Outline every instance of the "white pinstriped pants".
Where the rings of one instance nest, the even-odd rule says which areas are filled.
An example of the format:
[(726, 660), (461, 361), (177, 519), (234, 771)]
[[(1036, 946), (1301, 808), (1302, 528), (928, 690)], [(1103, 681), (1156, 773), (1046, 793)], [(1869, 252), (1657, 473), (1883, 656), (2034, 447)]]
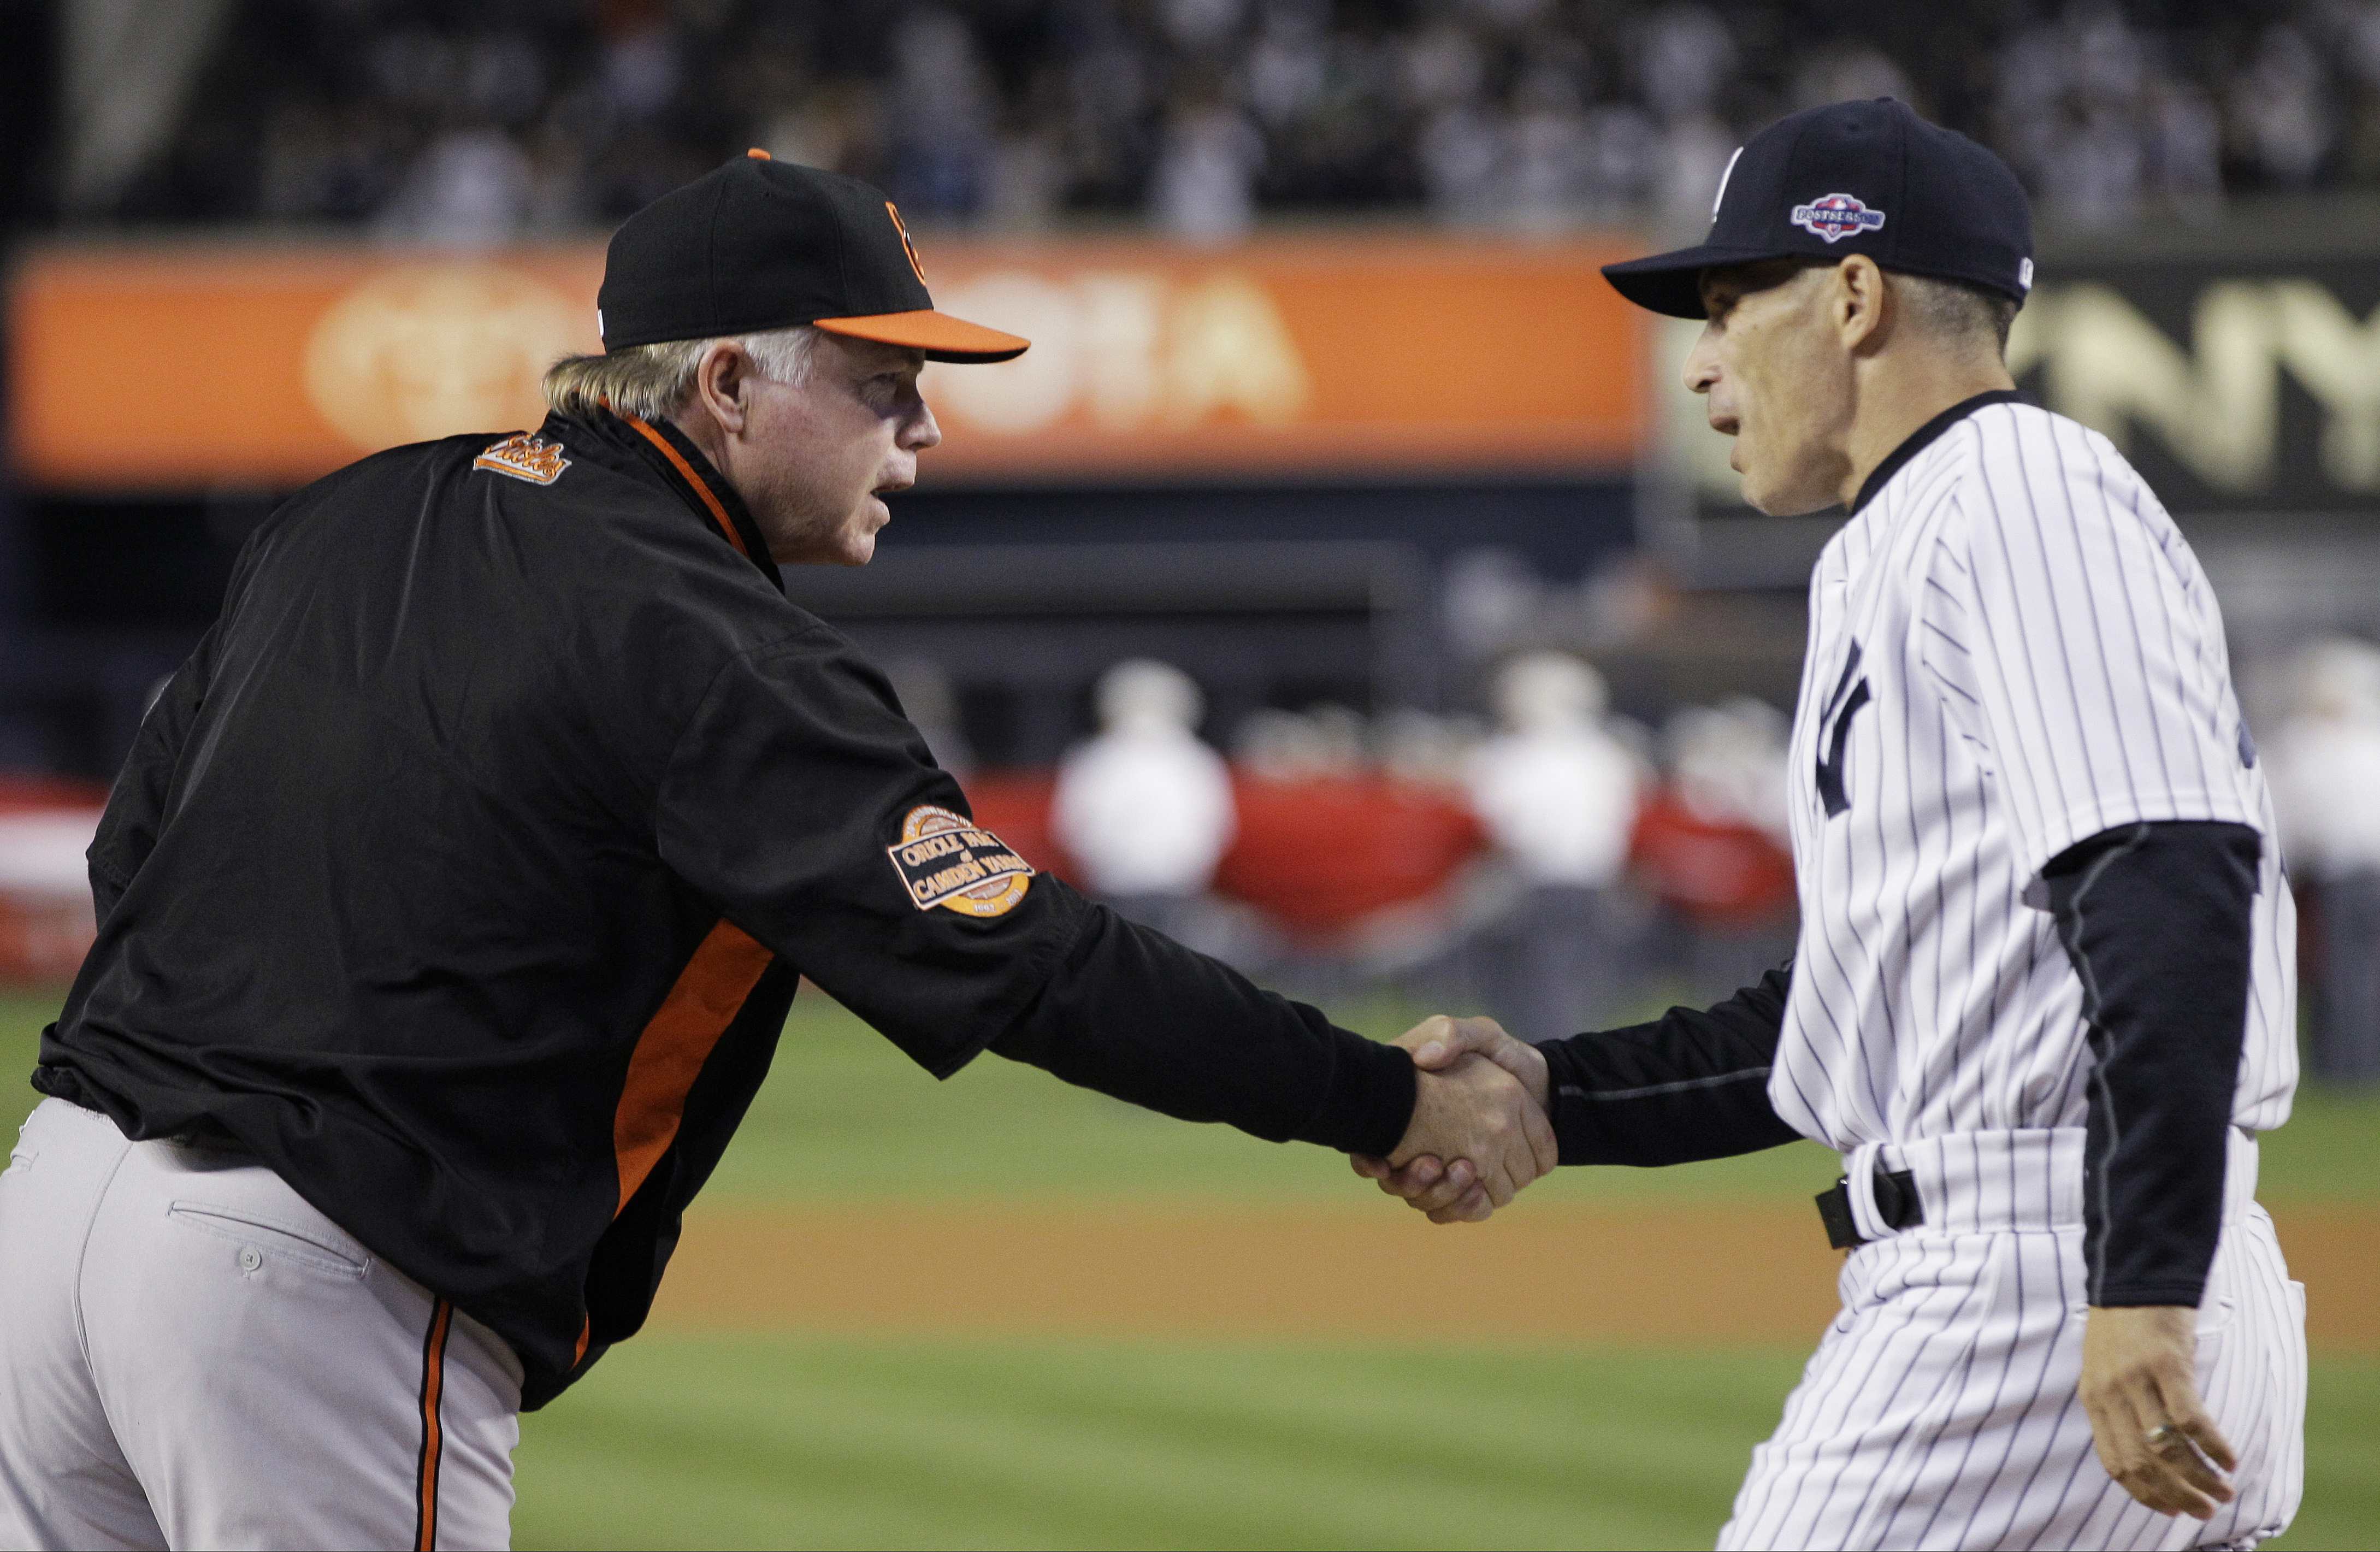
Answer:
[(2285, 1529), (2301, 1501), (2306, 1372), (2303, 1285), (2290, 1281), (2269, 1218), (2253, 1200), (2257, 1145), (2246, 1133), (2230, 1133), (2223, 1232), (2199, 1315), (2196, 1383), (2218, 1427), (2240, 1456), (2233, 1499), (2209, 1522), (2155, 1513), (2139, 1505), (2101, 1469), (2077, 1390), (2086, 1300), (2082, 1256), (2082, 1129), (1959, 1134), (1850, 1155), (1847, 1174), (1863, 1182), (1869, 1158), (1914, 1172), (1926, 1222), (1891, 1232), (1857, 1192), (1853, 1208), (1871, 1242), (1848, 1255), (1840, 1281), (1843, 1306), (1791, 1397), (1777, 1434), (1756, 1449), (1719, 1548), (2160, 1548), (2249, 1546)]
[(509, 1345), (367, 1252), (255, 1158), (162, 1141), (129, 1143), (107, 1118), (50, 1098), (29, 1120), (0, 1179), (0, 1548), (481, 1548), (507, 1544), (521, 1373)]

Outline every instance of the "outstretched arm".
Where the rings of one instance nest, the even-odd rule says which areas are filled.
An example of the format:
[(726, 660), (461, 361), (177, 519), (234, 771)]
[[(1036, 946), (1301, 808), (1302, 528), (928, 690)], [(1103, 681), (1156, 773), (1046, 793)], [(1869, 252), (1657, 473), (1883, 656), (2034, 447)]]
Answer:
[(990, 1048), (998, 1054), (1039, 1066), (1068, 1081), (1183, 1119), (1222, 1122), (1271, 1140), (1300, 1140), (1403, 1160), (1425, 1155), (1463, 1158), (1478, 1188), (1461, 1216), (1480, 1219), (1553, 1166), (1556, 1145), (1539, 1107), (1512, 1077), (1488, 1061), (1449, 1061), (1442, 1071), (1418, 1073), (1405, 1051), (1336, 1028), (1316, 1010), (1258, 988), (1228, 967), (1099, 906), (1082, 905), (1085, 915), (1074, 944), (1038, 996)]
[[(1430, 1020), (1402, 1039), (1424, 1071), (1475, 1052), (1513, 1072), (1548, 1109), (1563, 1164), (1658, 1165), (1742, 1154), (1796, 1140), (1798, 1134), (1777, 1116), (1766, 1091), (1791, 982), (1790, 962), (1711, 1010), (1675, 1008), (1653, 1023), (1529, 1046), (1486, 1019)], [(1465, 1200), (1470, 1182), (1462, 1168), (1426, 1155), (1400, 1167), (1378, 1156), (1355, 1158), (1355, 1170), (1433, 1217)]]
[[(1225, 1122), (1258, 1136), (1409, 1158), (1426, 1148), (1476, 1163), (1491, 1206), (1551, 1164), (1551, 1135), (1517, 1084), (1491, 1065), (1418, 1077), (1408, 1055), (1333, 1026), (1320, 1012), (1261, 989), (1230, 968), (1088, 902), (1059, 879), (1034, 872), (971, 818), (965, 799), (900, 712), (888, 683), (824, 625), (807, 625), (723, 664), (658, 770), (662, 859), (690, 887), (938, 1076), (955, 1072), (985, 1049), (1176, 1118)], [(940, 895), (907, 871), (920, 861), (955, 855), (997, 895)], [(922, 835), (946, 833), (955, 850), (901, 859)]]

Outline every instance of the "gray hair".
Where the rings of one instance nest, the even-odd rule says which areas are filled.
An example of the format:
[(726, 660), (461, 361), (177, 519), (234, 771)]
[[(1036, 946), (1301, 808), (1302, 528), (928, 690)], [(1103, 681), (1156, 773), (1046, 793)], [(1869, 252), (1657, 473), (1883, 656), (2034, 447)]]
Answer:
[(1894, 272), (1894, 278), (1915, 322), (1927, 333), (1947, 343), (1971, 341), (1979, 346), (1988, 337), (1995, 354), (2004, 359), (2009, 335), (2020, 304), (1998, 292), (1961, 281)]
[(607, 405), (617, 413), (652, 421), (674, 414), (693, 392), (698, 363), (711, 345), (727, 342), (742, 348), (768, 380), (795, 385), (808, 379), (820, 331), (807, 324), (756, 333), (625, 346), (605, 354), (565, 356), (545, 372), (541, 386), (549, 406), (559, 413), (584, 417)]

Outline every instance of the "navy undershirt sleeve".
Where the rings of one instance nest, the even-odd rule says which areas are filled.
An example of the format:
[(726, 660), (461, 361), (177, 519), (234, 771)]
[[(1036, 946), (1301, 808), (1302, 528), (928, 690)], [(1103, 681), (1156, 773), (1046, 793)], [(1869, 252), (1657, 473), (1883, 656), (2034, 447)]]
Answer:
[(1561, 1163), (1656, 1166), (1745, 1154), (1797, 1140), (1800, 1134), (1778, 1117), (1768, 1097), (1767, 1081), (1779, 1038), (1792, 966), (1790, 962), (1712, 1009), (1672, 1008), (1657, 1022), (1539, 1043), (1549, 1069), (1549, 1096)]
[(2219, 1234), (2228, 1127), (2241, 1055), (2251, 974), (2252, 911), (2263, 843), (2256, 831), (2232, 822), (2139, 822), (2101, 833), (2058, 855), (2042, 872), (2058, 931), (2082, 985), (2090, 1056), (2085, 1176), (2085, 1262), (2090, 1303), (2103, 1306), (2198, 1305)]

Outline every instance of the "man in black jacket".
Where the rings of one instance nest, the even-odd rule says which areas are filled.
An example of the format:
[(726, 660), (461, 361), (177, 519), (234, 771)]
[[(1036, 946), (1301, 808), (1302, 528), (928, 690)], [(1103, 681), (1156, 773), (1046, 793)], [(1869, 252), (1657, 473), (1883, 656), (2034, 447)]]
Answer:
[(661, 200), (615, 236), (601, 299), (606, 353), (557, 365), (538, 432), (456, 437), (371, 456), (299, 492), (243, 552), (220, 619), (147, 717), (90, 855), (101, 929), (35, 1074), (45, 1095), (0, 1186), (0, 1545), (71, 1546), (494, 1545), (505, 1541), (517, 1410), (543, 1405), (643, 1321), (691, 1200), (760, 1084), (797, 983), (805, 975), (940, 1076), (988, 1049), (1167, 1113), (1356, 1152), (1474, 1160), (1478, 1178), (1459, 1210), (1483, 1215), (1552, 1163), (1552, 1134), (1521, 1085), (1489, 1062), (1418, 1076), (1404, 1050), (1368, 1042), (1043, 878), (973, 818), (878, 674), (833, 631), (786, 600), (774, 562), (865, 564), (894, 491), (941, 435), (916, 386), (923, 360), (1003, 360), (1026, 342), (935, 313), (898, 213), (871, 188), (754, 155)]

